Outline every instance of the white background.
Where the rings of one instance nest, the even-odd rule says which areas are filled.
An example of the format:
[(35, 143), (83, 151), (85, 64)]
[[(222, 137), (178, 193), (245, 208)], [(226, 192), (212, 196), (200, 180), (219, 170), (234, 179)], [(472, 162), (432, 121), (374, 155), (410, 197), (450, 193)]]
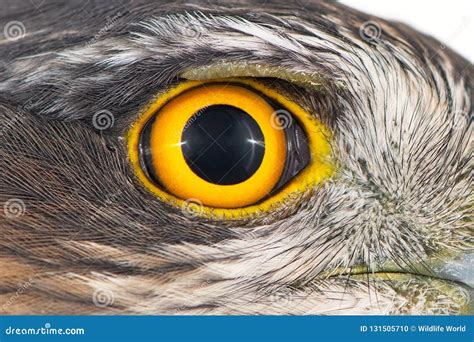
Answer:
[(401, 21), (413, 27), (422, 32), (433, 36), (468, 59), (472, 63), (474, 59), (474, 0), (435, 0), (431, 1), (427, 0), (389, 0), (385, 1), (379, 0), (341, 0), (341, 2), (349, 6), (370, 14), (376, 15), (386, 19)]

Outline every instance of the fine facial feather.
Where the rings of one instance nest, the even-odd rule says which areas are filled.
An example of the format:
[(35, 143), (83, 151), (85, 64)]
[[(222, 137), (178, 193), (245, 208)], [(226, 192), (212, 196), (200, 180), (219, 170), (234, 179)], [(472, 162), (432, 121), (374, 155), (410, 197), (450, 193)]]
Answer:
[[(20, 6), (1, 19), (23, 21), (28, 29), (23, 39), (0, 41), (4, 69), (0, 75), (1, 133), (0, 200), (21, 199), (25, 205), (25, 213), (19, 217), (1, 217), (0, 226), (5, 237), (0, 242), (1, 302), (6, 313), (172, 313), (263, 314), (458, 313), (469, 294), (462, 287), (452, 286), (451, 297), (435, 302), (413, 304), (415, 299), (403, 289), (418, 289), (420, 293), (441, 294), (447, 286), (434, 280), (394, 279), (389, 282), (368, 276), (342, 275), (358, 265), (368, 265), (371, 270), (390, 259), (404, 271), (416, 271), (415, 265), (445, 253), (472, 252), (472, 66), (460, 56), (406, 26), (371, 17), (335, 3), (308, 3), (304, 9), (277, 2), (257, 6), (240, 1), (238, 6), (199, 3), (174, 5), (137, 2), (107, 6), (104, 2), (74, 3), (48, 2), (34, 15)], [(227, 62), (233, 63), (219, 70), (223, 77), (233, 76), (247, 64), (270, 70), (265, 81), (281, 90), (330, 126), (334, 133), (333, 152), (339, 169), (334, 178), (272, 214), (238, 222), (214, 221), (193, 217), (165, 205), (141, 188), (128, 164), (123, 136), (143, 106), (190, 71)], [(302, 73), (319, 85), (313, 90), (291, 85), (280, 77), (275, 68), (284, 68), (289, 75)], [(113, 114), (114, 126), (104, 131), (95, 131), (92, 116), (104, 109)], [(369, 20), (377, 22), (382, 32), (375, 40), (361, 38), (360, 27)], [(104, 295), (108, 305), (97, 305), (98, 295)], [(27, 289), (15, 297), (20, 283)], [(57, 18), (46, 26), (43, 18)]]

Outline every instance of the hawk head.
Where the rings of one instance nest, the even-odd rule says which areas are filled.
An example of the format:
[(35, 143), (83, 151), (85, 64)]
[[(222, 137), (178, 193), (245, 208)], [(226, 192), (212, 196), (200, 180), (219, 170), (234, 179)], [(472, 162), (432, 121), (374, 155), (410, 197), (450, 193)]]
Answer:
[[(37, 6), (25, 1), (4, 0), (0, 23), (5, 28), (0, 40), (0, 200), (4, 209), (0, 219), (0, 303), (4, 314), (457, 314), (469, 312), (472, 277), (473, 246), (472, 145), (473, 71), (471, 63), (434, 39), (401, 24), (374, 17), (333, 2), (227, 1), (156, 2), (152, 1), (76, 1), (46, 0)], [(276, 118), (268, 109), (284, 111), (288, 125), (278, 117), (274, 126), (267, 121)], [(179, 148), (167, 151), (167, 143), (177, 137)], [(184, 122), (190, 141), (181, 131)], [(258, 174), (258, 182), (246, 183)], [(229, 122), (230, 131), (220, 129)]]

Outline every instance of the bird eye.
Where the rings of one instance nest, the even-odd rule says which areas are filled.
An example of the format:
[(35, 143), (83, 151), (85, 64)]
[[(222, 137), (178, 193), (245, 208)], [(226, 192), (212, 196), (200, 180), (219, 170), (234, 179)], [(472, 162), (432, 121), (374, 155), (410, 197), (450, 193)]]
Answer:
[(291, 194), (304, 192), (310, 185), (318, 182), (330, 175), (332, 169), (329, 157), (329, 134), (325, 126), (296, 104), (275, 91), (253, 80), (238, 79), (222, 81), (192, 81), (186, 82), (158, 97), (144, 112), (130, 130), (128, 137), (130, 158), (139, 179), (146, 187), (164, 201), (179, 205), (181, 201), (193, 200), (203, 205), (211, 215), (241, 217), (246, 214), (269, 210), (275, 207)]

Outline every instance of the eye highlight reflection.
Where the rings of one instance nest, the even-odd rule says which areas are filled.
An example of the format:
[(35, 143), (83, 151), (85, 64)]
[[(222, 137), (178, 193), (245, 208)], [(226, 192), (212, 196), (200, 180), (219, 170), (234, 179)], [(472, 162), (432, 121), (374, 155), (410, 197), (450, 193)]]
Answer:
[[(222, 81), (186, 82), (162, 95), (151, 105), (132, 127), (128, 135), (130, 160), (138, 177), (145, 187), (167, 203), (177, 205), (189, 199), (196, 199), (208, 209), (204, 212), (213, 216), (238, 218), (275, 208), (297, 185), (296, 180), (303, 181), (297, 192), (306, 191), (308, 185), (328, 176), (332, 170), (329, 159), (328, 133), (322, 125), (298, 106), (272, 90), (266, 88), (254, 81), (237, 79)], [(317, 174), (311, 174), (306, 171), (317, 162), (318, 166)], [(282, 113), (288, 116), (283, 120), (276, 116)], [(317, 153), (310, 149), (319, 144)], [(295, 115), (293, 110), (293, 106), (300, 116)], [(304, 127), (306, 123), (313, 126)]]

